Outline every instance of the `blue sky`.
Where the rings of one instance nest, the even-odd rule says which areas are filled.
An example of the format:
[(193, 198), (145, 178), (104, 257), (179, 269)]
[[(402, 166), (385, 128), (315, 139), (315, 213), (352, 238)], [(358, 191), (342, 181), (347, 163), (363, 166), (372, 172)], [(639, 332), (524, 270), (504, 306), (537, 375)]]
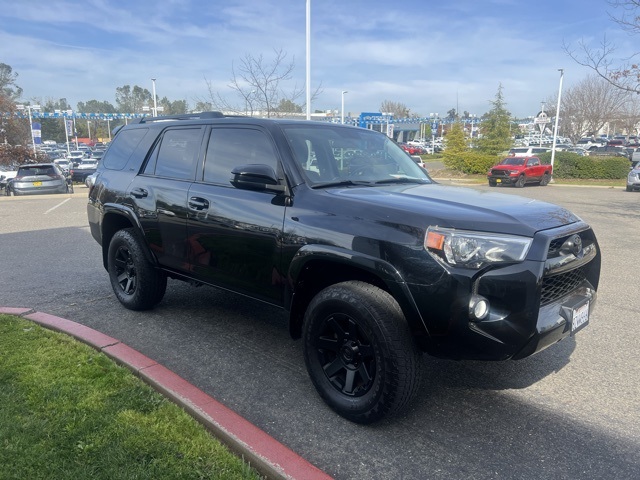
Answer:
[[(618, 55), (633, 51), (634, 41), (609, 19), (608, 12), (615, 12), (605, 0), (403, 0), (311, 0), (311, 87), (321, 86), (321, 93), (312, 103), (312, 109), (328, 110), (341, 108), (341, 92), (346, 89), (345, 110), (353, 113), (378, 111), (384, 99), (404, 103), (411, 111), (423, 115), (457, 108), (479, 116), (489, 110), (500, 83), (508, 109), (517, 117), (536, 114), (543, 100), (558, 92), (559, 68), (565, 69), (564, 86), (568, 88), (591, 73), (569, 58), (562, 48), (563, 42), (576, 46), (580, 39), (597, 47), (604, 35), (618, 46)], [(23, 88), (23, 100), (67, 99), (74, 108), (79, 101), (93, 100), (115, 102), (115, 88), (129, 84), (152, 89), (151, 78), (156, 78), (157, 96), (186, 101), (193, 107), (198, 99), (208, 98), (207, 81), (219, 92), (235, 101), (228, 87), (232, 66), (247, 54), (272, 59), (274, 50), (282, 49), (296, 65), (294, 77), (284, 90), (305, 86), (306, 0), (23, 0), (0, 0), (0, 62), (10, 65), (19, 76), (16, 83)]]

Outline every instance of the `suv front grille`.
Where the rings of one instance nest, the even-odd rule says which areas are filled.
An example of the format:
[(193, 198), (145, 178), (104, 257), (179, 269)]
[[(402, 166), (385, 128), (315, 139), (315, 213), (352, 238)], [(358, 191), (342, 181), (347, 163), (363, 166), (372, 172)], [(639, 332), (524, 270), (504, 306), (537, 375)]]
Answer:
[(585, 266), (556, 275), (543, 277), (541, 292), (541, 306), (549, 304), (565, 296), (580, 286), (586, 278)]
[(495, 169), (490, 172), (492, 172), (492, 176), (509, 176), (509, 171), (505, 170), (504, 170)]
[[(541, 294), (541, 306), (549, 304), (562, 298), (581, 286), (584, 281), (588, 279), (590, 270), (590, 260), (581, 257), (577, 258), (572, 256), (570, 245), (567, 248), (568, 252), (563, 252), (563, 245), (576, 234), (580, 236), (583, 251), (588, 251), (593, 252), (595, 247), (595, 238), (592, 230), (588, 229), (579, 232), (575, 232), (558, 237), (551, 240), (547, 253), (547, 266), (554, 265), (564, 265), (555, 274), (552, 268), (542, 279)], [(569, 264), (564, 264), (563, 259), (569, 260)], [(575, 267), (571, 268), (571, 263), (575, 263)], [(557, 263), (558, 259), (562, 262)]]

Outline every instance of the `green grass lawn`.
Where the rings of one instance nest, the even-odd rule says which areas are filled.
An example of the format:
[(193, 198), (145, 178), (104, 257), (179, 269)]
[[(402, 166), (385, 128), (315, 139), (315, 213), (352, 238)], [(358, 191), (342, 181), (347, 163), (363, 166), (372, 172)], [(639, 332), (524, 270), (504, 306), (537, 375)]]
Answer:
[(260, 477), (252, 468), (233, 454), (191, 417), (124, 368), (119, 366), (103, 354), (65, 335), (50, 331), (16, 316), (0, 315), (0, 479), (120, 479), (255, 479)]

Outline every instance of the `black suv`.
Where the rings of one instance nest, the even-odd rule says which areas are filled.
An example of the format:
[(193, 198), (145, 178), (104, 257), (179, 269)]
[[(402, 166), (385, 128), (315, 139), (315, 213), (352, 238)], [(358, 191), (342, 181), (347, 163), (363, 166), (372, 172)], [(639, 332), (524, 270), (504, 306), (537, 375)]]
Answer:
[(416, 391), (421, 379), (422, 352), (445, 358), (494, 360), (519, 359), (539, 351), (586, 326), (595, 303), (600, 271), (600, 252), (593, 230), (582, 220), (561, 207), (514, 196), (439, 185), (387, 136), (370, 130), (321, 122), (228, 117), (214, 111), (203, 114), (142, 119), (119, 130), (102, 160), (89, 195), (88, 217), (92, 235), (102, 247), (102, 258), (116, 296), (127, 309), (151, 309), (163, 299), (168, 277), (219, 287), (281, 307), (289, 316), (291, 337), (303, 339), (304, 356), (309, 375), (322, 398), (341, 415), (355, 422), (370, 423), (405, 407)]

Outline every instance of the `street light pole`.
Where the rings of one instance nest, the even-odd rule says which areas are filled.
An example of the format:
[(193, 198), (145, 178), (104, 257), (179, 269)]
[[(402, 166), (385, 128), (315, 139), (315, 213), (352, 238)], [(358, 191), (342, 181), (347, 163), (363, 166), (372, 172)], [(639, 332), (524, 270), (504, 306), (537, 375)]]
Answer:
[(311, 5), (311, 0), (306, 0), (306, 120), (311, 120), (311, 103), (310, 80), (310, 73), (311, 63), (310, 54), (311, 56), (310, 47), (310, 27)]
[(29, 123), (30, 127), (31, 138), (33, 147), (34, 154), (37, 154), (35, 140), (33, 128), (32, 115), (31, 111), (32, 109), (36, 110), (40, 110), (40, 105), (25, 105), (20, 104), (16, 105), (17, 109), (22, 111), (26, 108), (28, 112)]
[(157, 115), (157, 110), (156, 91), (155, 83), (156, 79), (154, 78), (152, 78), (152, 85), (153, 105), (154, 105), (153, 112), (153, 116), (156, 117)]
[[(541, 123), (540, 132), (539, 147), (542, 147), (542, 138), (546, 125), (546, 123)], [(541, 102), (541, 119), (544, 119), (545, 112), (544, 111), (545, 101)]]
[(341, 100), (341, 124), (344, 124), (344, 120), (345, 102), (345, 94), (349, 92), (347, 91), (342, 91)]
[(558, 97), (556, 111), (556, 115), (554, 129), (553, 141), (551, 159), (552, 173), (553, 171), (554, 163), (558, 129), (559, 117), (561, 100), (563, 77), (564, 74), (563, 69), (557, 69), (560, 73), (559, 89), (558, 93)]

